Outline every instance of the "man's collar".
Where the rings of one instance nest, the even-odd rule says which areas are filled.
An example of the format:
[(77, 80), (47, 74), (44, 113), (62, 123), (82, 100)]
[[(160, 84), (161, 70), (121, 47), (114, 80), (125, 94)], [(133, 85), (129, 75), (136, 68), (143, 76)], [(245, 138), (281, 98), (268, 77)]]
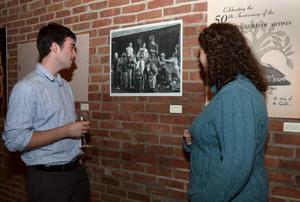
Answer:
[(53, 76), (41, 63), (38, 63), (36, 66), (36, 71), (40, 74), (44, 76), (52, 82), (57, 82), (59, 86), (62, 86), (63, 84), (63, 80), (59, 73), (57, 73), (57, 76)]

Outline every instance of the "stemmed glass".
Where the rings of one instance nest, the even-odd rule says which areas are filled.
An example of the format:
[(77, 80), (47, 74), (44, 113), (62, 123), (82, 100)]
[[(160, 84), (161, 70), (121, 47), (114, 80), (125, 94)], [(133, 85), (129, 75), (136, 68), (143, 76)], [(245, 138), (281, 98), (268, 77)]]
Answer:
[[(81, 121), (89, 121), (89, 113), (87, 111), (83, 111), (79, 113), (78, 114), (78, 120)], [(86, 138), (84, 133), (83, 135), (82, 133), (81, 140), (81, 148), (85, 148), (93, 146), (88, 144), (87, 143)]]

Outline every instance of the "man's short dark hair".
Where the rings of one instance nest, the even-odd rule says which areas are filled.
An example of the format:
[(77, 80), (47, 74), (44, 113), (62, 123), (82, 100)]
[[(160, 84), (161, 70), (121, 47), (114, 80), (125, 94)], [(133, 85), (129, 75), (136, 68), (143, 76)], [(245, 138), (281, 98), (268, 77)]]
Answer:
[(76, 41), (76, 37), (74, 33), (68, 28), (64, 26), (60, 25), (56, 23), (49, 23), (49, 24), (41, 28), (39, 31), (37, 39), (37, 48), (39, 52), (40, 57), (40, 61), (42, 59), (50, 53), (50, 48), (53, 42), (57, 43), (61, 48), (64, 42), (67, 37), (71, 37), (74, 41)]

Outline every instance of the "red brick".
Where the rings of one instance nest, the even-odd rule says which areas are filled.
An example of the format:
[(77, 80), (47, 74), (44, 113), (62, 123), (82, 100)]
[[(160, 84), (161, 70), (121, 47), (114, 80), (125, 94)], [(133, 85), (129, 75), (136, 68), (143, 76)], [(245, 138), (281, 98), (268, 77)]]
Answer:
[(107, 192), (114, 195), (122, 197), (126, 197), (127, 196), (127, 192), (121, 189), (116, 188), (112, 187), (107, 187)]
[(169, 155), (173, 155), (173, 148), (171, 147), (162, 146), (158, 145), (150, 145), (152, 146), (148, 146), (146, 150), (147, 153), (156, 154), (162, 156), (167, 155), (171, 156)]
[(111, 195), (106, 194), (102, 194), (101, 196), (101, 200), (99, 201), (105, 201), (114, 202), (118, 202), (122, 201), (118, 198)]
[(64, 11), (60, 11), (56, 12), (56, 16), (55, 14), (56, 18), (60, 18), (70, 16), (71, 14), (72, 13), (68, 10), (62, 10)]
[(165, 8), (164, 11), (164, 16), (166, 16), (180, 14), (184, 13), (185, 14), (191, 12), (191, 5), (184, 5), (182, 6), (169, 8)]
[(98, 18), (98, 13), (94, 12), (95, 13), (89, 13), (83, 14), (79, 16), (80, 21), (86, 21), (96, 19)]
[(198, 81), (202, 79), (200, 75), (200, 72), (198, 71), (194, 71), (196, 72), (190, 72), (189, 79), (190, 77), (190, 81)]
[(300, 135), (285, 134), (281, 135), (282, 134), (275, 134), (274, 137), (274, 142), (278, 144), (295, 145), (300, 145)]
[[(131, 121), (132, 121), (132, 114), (126, 112), (124, 113), (114, 113), (113, 116), (113, 120), (124, 121), (128, 122)], [(135, 124), (134, 122), (133, 124)]]
[(269, 122), (269, 130), (271, 131), (282, 132), (283, 130), (283, 123), (282, 121), (278, 121), (274, 120), (271, 119)]
[(101, 121), (100, 124), (101, 127), (107, 129), (116, 129), (117, 127), (117, 123), (115, 121), (111, 121), (107, 120), (109, 121)]
[(299, 158), (300, 156), (300, 149), (296, 149), (296, 157)]
[(169, 136), (161, 136), (160, 139), (160, 143), (166, 145), (181, 145), (182, 138), (181, 136), (177, 137)]
[(160, 118), (160, 122), (162, 123), (177, 124), (186, 125), (188, 121), (188, 120), (185, 116), (181, 115), (161, 115)]
[[(93, 111), (98, 111), (99, 110), (101, 105), (96, 103), (90, 103), (89, 106), (90, 110)], [(89, 85), (89, 91), (98, 91), (98, 85)]]
[(203, 22), (204, 18), (202, 13), (194, 15), (192, 15), (184, 16), (180, 18), (182, 19), (184, 24), (188, 24), (196, 22)]
[(115, 17), (113, 20), (114, 24), (120, 24), (127, 23), (131, 23), (136, 21), (136, 16), (134, 15), (129, 15), (125, 16)]
[(199, 11), (200, 12), (207, 11), (207, 2), (200, 2), (202, 3), (197, 3), (193, 5), (193, 11)]
[(119, 8), (108, 8), (110, 9), (102, 10), (100, 13), (100, 17), (103, 18), (114, 16), (120, 15), (121, 11), (121, 9)]
[(89, 101), (97, 100), (96, 101), (100, 99), (101, 97), (102, 96), (98, 93), (89, 93), (88, 97), (89, 99)]
[(172, 177), (172, 170), (170, 169), (165, 168), (161, 167), (150, 166), (145, 169), (147, 169), (147, 173), (151, 174), (152, 175), (161, 176), (168, 177)]
[(65, 7), (73, 7), (81, 4), (81, 0), (67, 0), (69, 1), (65, 1), (64, 4)]
[(283, 196), (292, 198), (297, 199), (299, 199), (300, 197), (300, 189), (298, 188), (293, 188), (277, 187), (273, 187), (271, 191), (272, 195)]
[(157, 10), (155, 11), (151, 11), (142, 13), (137, 15), (137, 21), (140, 21), (153, 19), (162, 17), (162, 12), (161, 10)]
[[(184, 47), (197, 47), (198, 49), (199, 45), (198, 38), (196, 37), (192, 37), (194, 38), (186, 38), (184, 41)], [(199, 61), (197, 60), (196, 60), (197, 62)]]
[(168, 192), (168, 197), (175, 198), (176, 198), (180, 201), (188, 201), (187, 195), (186, 192), (182, 191), (172, 190), (174, 189), (170, 189), (166, 192)]
[(100, 153), (102, 157), (107, 158), (113, 158), (120, 159), (121, 156), (120, 152), (116, 151), (105, 150), (101, 150), (101, 153)]
[(140, 103), (142, 104), (137, 104), (123, 103), (125, 104), (120, 104), (120, 111), (129, 112), (144, 112), (144, 104)]
[(144, 124), (140, 123), (142, 124), (136, 123), (127, 123), (123, 122), (122, 124), (122, 128), (125, 129), (127, 129), (133, 131), (144, 131)]
[(160, 133), (169, 133), (170, 131), (170, 127), (169, 125), (155, 124), (151, 124), (149, 123), (145, 125), (145, 127), (146, 131), (151, 132), (155, 134)]
[(145, 150), (145, 145), (143, 144), (125, 143), (123, 143), (123, 150), (136, 152), (141, 153), (139, 152), (144, 152)]
[(98, 10), (103, 9), (107, 7), (107, 1), (101, 1), (103, 2), (99, 2), (91, 4), (88, 6), (93, 10)]
[(11, 7), (16, 6), (19, 4), (18, 0), (12, 0), (7, 2), (7, 7)]
[(148, 5), (148, 9), (152, 9), (164, 7), (168, 6), (173, 5), (173, 0), (163, 0), (165, 1), (159, 0), (153, 0), (149, 2)]
[(194, 92), (199, 92), (197, 93), (202, 92), (204, 91), (203, 87), (204, 89), (203, 83), (199, 82), (197, 83), (184, 83), (183, 86), (183, 90), (185, 91)]
[(152, 165), (156, 165), (157, 164), (157, 160), (156, 156), (150, 155), (149, 153), (149, 155), (142, 153), (135, 153), (132, 157), (132, 161), (140, 163), (148, 164)]
[(141, 184), (139, 184), (128, 182), (122, 182), (122, 187), (123, 187), (129, 190), (140, 193), (144, 192), (145, 188), (143, 187), (146, 187)]
[(286, 202), (286, 200), (277, 198), (270, 197), (268, 201), (269, 202)]
[(281, 160), (277, 159), (271, 159), (267, 158), (266, 157), (265, 162), (267, 166), (268, 167), (272, 168), (276, 168), (289, 169), (291, 171), (295, 171), (300, 170), (300, 162), (298, 161), (289, 160), (279, 159)]
[(93, 112), (92, 114), (92, 118), (95, 119), (101, 120), (110, 119), (112, 118), (112, 114), (110, 113), (97, 112)]
[(45, 8), (40, 8), (33, 11), (33, 15), (36, 16), (43, 14), (46, 12), (46, 8), (44, 7)]
[(59, 4), (55, 4), (48, 6), (48, 12), (55, 12), (59, 10), (62, 10), (63, 8), (63, 3), (57, 3)]
[(182, 171), (176, 170), (174, 174), (174, 177), (177, 179), (188, 180), (189, 178), (189, 172), (187, 171)]
[(159, 184), (165, 185), (169, 187), (181, 190), (185, 189), (184, 188), (184, 183), (176, 180), (174, 180), (163, 178), (159, 178), (158, 180)]
[(135, 135), (135, 139), (137, 142), (148, 143), (158, 143), (159, 141), (159, 137), (156, 135), (150, 135), (144, 134), (146, 135), (142, 134), (137, 134)]
[(278, 171), (270, 171), (268, 172), (269, 180), (272, 182), (276, 182), (283, 183), (283, 182), (291, 184), (295, 182), (294, 180), (294, 176), (291, 174)]
[(85, 12), (87, 9), (87, 7), (85, 6), (78, 6), (80, 7), (73, 8), (73, 14), (77, 14)]
[(105, 26), (107, 26), (111, 24), (111, 19), (99, 19), (101, 20), (97, 20), (92, 23), (92, 28), (101, 28)]
[(102, 110), (105, 111), (117, 111), (119, 107), (119, 104), (113, 103), (104, 102), (102, 105)]
[(141, 164), (139, 164), (131, 162), (127, 163), (123, 162), (122, 164), (123, 166), (122, 168), (126, 170), (141, 172), (145, 172), (145, 165)]
[(26, 25), (29, 26), (27, 25), (32, 25), (38, 23), (39, 22), (39, 18), (37, 17), (36, 17), (26, 20)]
[(169, 105), (167, 104), (157, 104), (149, 103), (151, 104), (146, 104), (145, 110), (148, 112), (153, 112), (168, 113), (169, 111)]
[(90, 45), (91, 47), (103, 45), (107, 43), (107, 38), (101, 37), (103, 38), (100, 38), (90, 39)]
[(267, 147), (266, 148), (266, 154), (272, 156), (276, 156), (291, 157), (293, 156), (293, 149), (283, 147), (269, 146)]
[(51, 14), (48, 14), (40, 16), (40, 22), (42, 22), (46, 21), (46, 22), (54, 19), (54, 13), (49, 13)]
[(146, 9), (146, 5), (144, 4), (140, 4), (136, 5), (132, 5), (128, 6), (122, 8), (122, 13), (126, 14), (127, 13), (133, 13), (143, 11)]
[(189, 69), (194, 70), (200, 71), (199, 61), (197, 60), (184, 60), (183, 65), (185, 68), (185, 70), (191, 70)]
[(108, 1), (108, 6), (111, 7), (115, 7), (123, 5), (128, 5), (130, 2), (130, 0), (115, 0), (113, 1)]
[(144, 114), (138, 113), (140, 114), (135, 114), (134, 113), (133, 118), (132, 120), (136, 122), (157, 122), (158, 120), (158, 115), (152, 114)]
[(18, 21), (17, 21), (13, 23), (13, 27), (21, 27), (25, 25), (25, 20), (20, 20)]
[(144, 194), (132, 192), (129, 192), (128, 195), (129, 198), (132, 199), (139, 201), (148, 202), (152, 201), (150, 200), (150, 196)]
[(30, 4), (29, 3), (29, 7), (33, 10), (37, 8), (43, 7), (44, 5), (43, 6), (43, 1), (36, 1), (34, 2)]
[(146, 184), (150, 183), (154, 183), (156, 180), (154, 176), (145, 175), (139, 174), (133, 174), (133, 179), (135, 182), (142, 183), (148, 183)]

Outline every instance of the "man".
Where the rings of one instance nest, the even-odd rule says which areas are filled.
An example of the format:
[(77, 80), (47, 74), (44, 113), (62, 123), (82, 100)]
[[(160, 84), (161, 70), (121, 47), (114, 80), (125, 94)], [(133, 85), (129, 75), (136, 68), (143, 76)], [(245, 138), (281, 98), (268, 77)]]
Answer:
[(11, 151), (22, 151), (21, 157), (27, 166), (27, 185), (28, 197), (30, 202), (79, 202), (90, 201), (90, 194), (88, 177), (79, 159), (82, 152), (80, 146), (81, 146), (80, 137), (88, 131), (89, 127), (89, 121), (83, 121), (75, 122), (75, 112), (74, 101), (71, 89), (68, 83), (62, 78), (58, 72), (63, 69), (69, 68), (76, 57), (75, 44), (76, 38), (75, 34), (66, 27), (53, 23), (44, 27), (38, 32), (37, 45), (40, 57), (40, 62), (33, 71), (15, 85), (11, 93), (5, 128), (3, 135), (4, 142), (7, 148)]
[(126, 49), (126, 53), (129, 58), (131, 56), (133, 59), (134, 55), (134, 51), (132, 42), (129, 42), (128, 48), (127, 46)]
[(119, 67), (120, 59), (118, 55), (118, 52), (116, 52), (115, 51), (114, 56), (112, 60), (113, 74), (113, 87), (119, 89), (121, 81), (120, 83), (120, 77), (121, 71), (120, 73)]
[(158, 53), (158, 44), (156, 44), (154, 38), (152, 38), (152, 39), (149, 46), (150, 52), (150, 57), (153, 59), (157, 59)]

